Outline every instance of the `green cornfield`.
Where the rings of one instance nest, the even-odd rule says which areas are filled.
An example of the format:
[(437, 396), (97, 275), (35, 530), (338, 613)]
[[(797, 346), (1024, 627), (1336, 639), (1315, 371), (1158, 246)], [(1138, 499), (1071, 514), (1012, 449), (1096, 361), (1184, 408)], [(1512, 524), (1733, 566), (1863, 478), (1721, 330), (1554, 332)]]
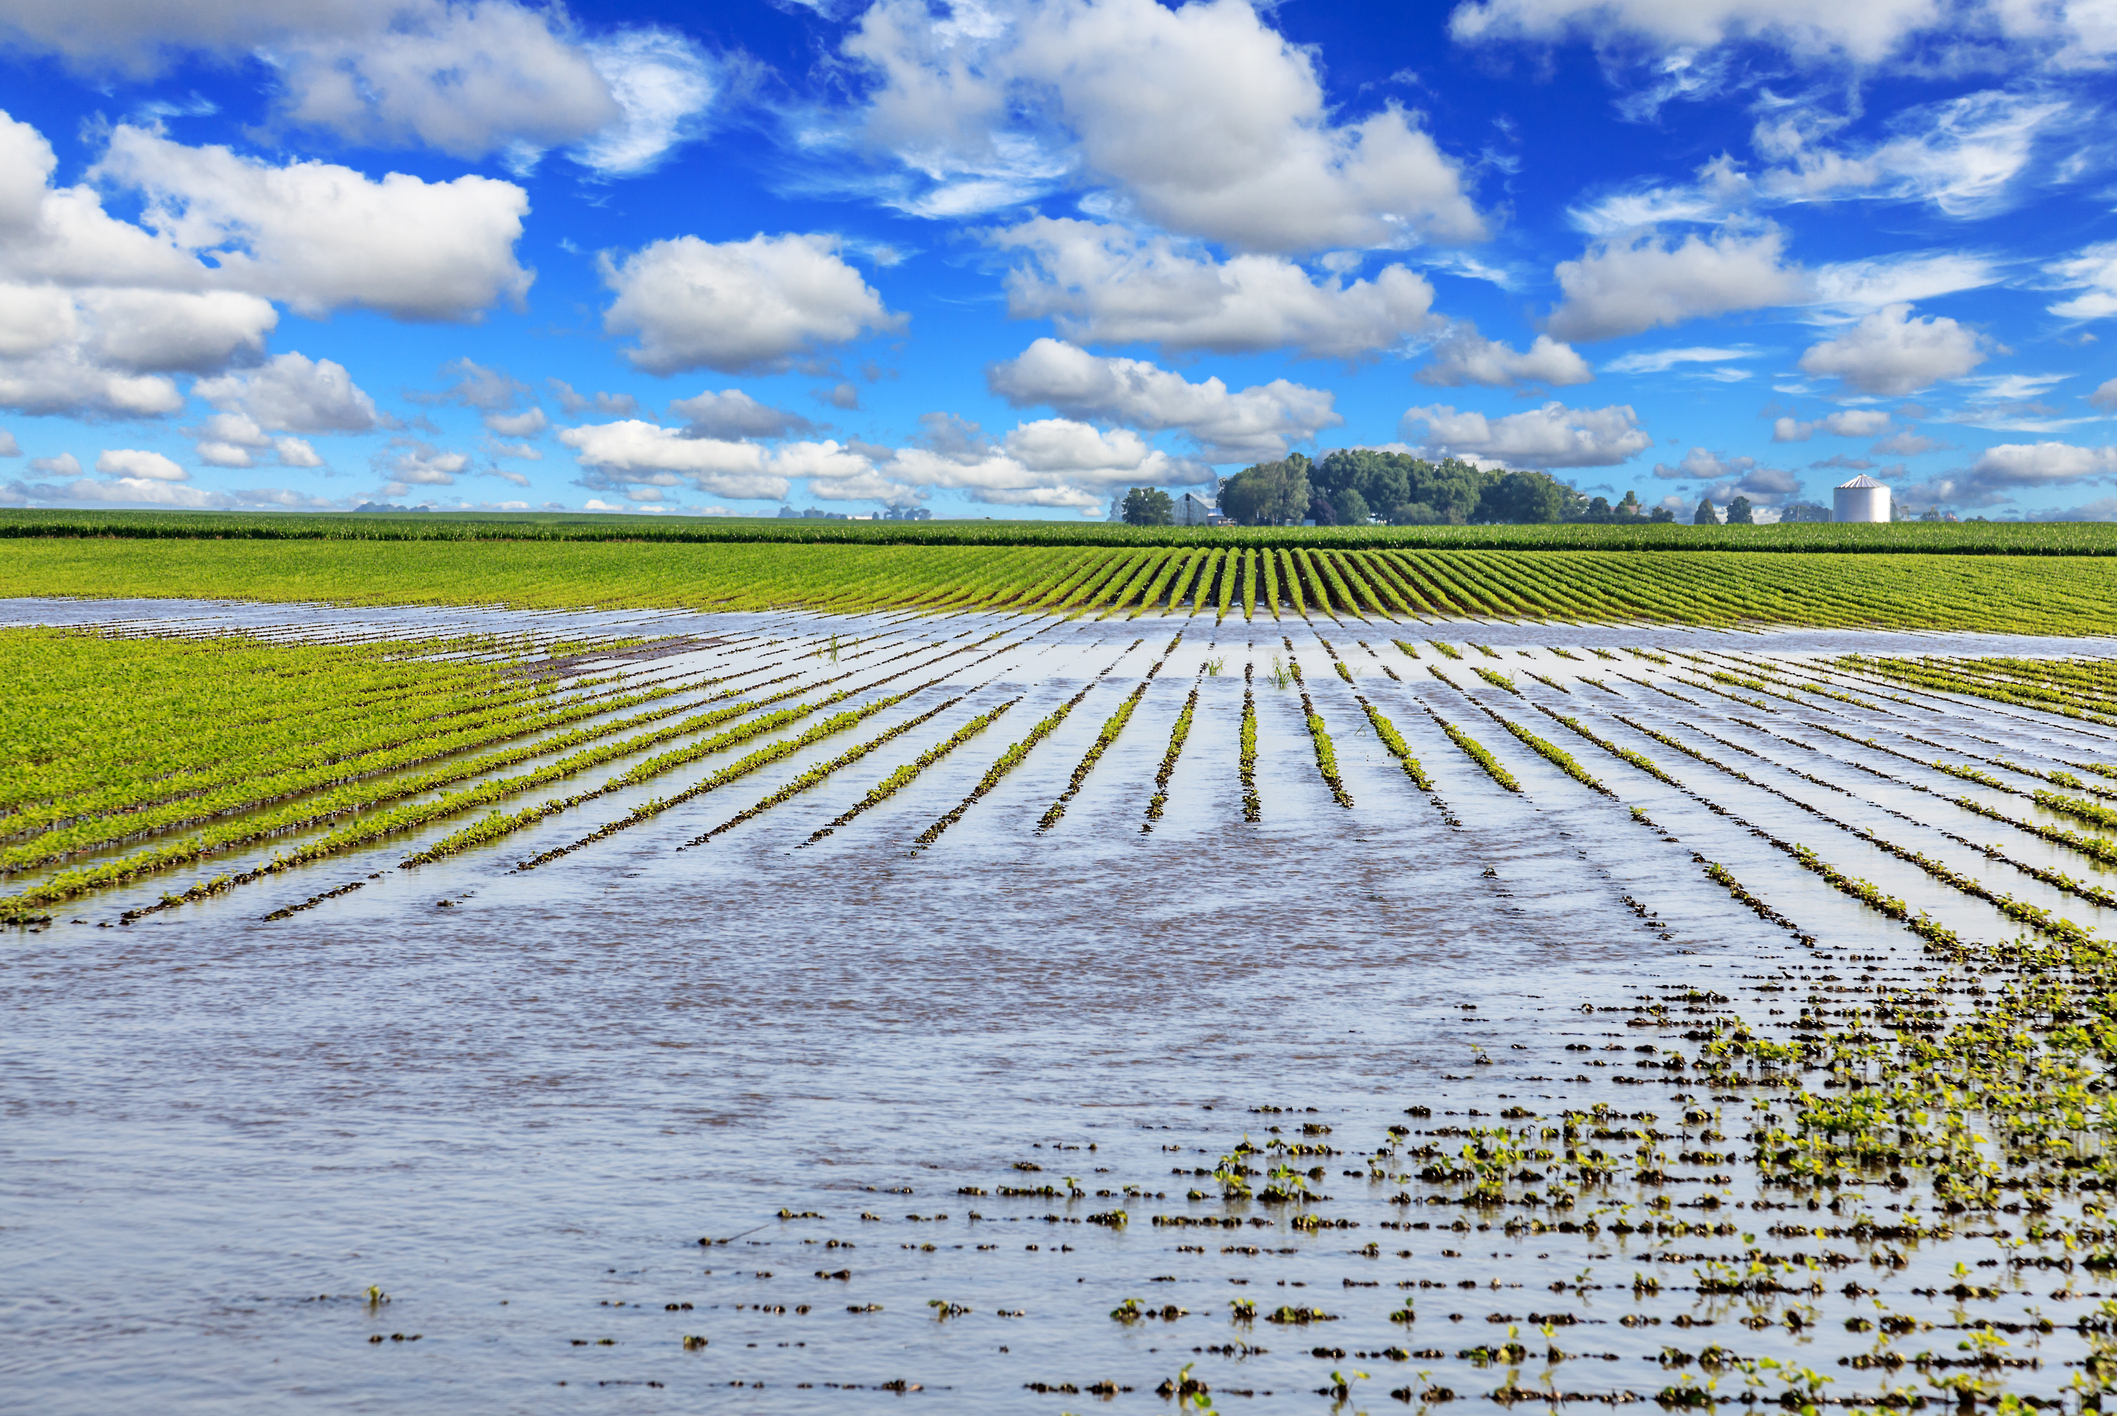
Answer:
[(2117, 522), (1834, 523), (1692, 526), (1671, 523), (1429, 526), (1233, 527), (1138, 527), (1088, 522), (979, 520), (910, 522), (556, 513), (399, 513), (386, 515), (0, 509), (0, 539), (43, 538), (594, 542), (977, 546), (1181, 546), (1199, 548), (1626, 550), (1714, 550), (1765, 553), (1839, 552), (1873, 554), (2117, 555)]
[[(503, 605), (525, 609), (626, 607), (732, 611), (797, 608), (837, 614), (891, 609), (933, 614), (993, 611), (1071, 615), (1178, 614), (1323, 621), (1480, 619), (1727, 626), (1751, 624), (2093, 635), (2117, 631), (2117, 577), (2098, 555), (1816, 552), (1762, 555), (1729, 550), (1509, 549), (1201, 543), (1020, 545), (538, 540), (231, 539), (44, 536), (14, 540), (0, 563), (0, 596), (171, 597), (350, 604)], [(1568, 531), (1601, 528), (1483, 528)]]

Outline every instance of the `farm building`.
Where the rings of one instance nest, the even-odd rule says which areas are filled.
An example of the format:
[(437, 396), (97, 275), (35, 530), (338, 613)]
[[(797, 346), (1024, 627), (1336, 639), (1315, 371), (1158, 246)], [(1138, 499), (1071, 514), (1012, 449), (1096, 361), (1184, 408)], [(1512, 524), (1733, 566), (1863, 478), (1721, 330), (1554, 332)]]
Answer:
[(1174, 503), (1173, 522), (1178, 525), (1195, 526), (1212, 524), (1217, 515), (1211, 504), (1190, 492), (1184, 492)]
[(1885, 484), (1863, 474), (1837, 486), (1834, 490), (1833, 520), (1837, 522), (1889, 522), (1892, 518), (1890, 491)]

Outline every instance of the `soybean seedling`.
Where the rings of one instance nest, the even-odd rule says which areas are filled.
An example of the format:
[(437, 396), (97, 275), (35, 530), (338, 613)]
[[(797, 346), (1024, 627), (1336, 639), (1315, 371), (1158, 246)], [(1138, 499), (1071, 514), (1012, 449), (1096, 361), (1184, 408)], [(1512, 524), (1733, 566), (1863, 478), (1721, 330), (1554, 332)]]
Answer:
[[(1334, 1399), (1333, 1411), (1342, 1410), (1352, 1396), (1352, 1383), (1368, 1380), (1369, 1374), (1362, 1372), (1346, 1374), (1333, 1370), (1330, 1375), (1330, 1384), (1321, 1394), (1331, 1395)], [(1364, 1413), (1355, 1413), (1355, 1416), (1364, 1416)]]
[(1178, 1400), (1179, 1406), (1202, 1411), (1215, 1410), (1205, 1383), (1190, 1375), (1196, 1363), (1187, 1363), (1173, 1379), (1165, 1379), (1156, 1392), (1166, 1398), (1173, 1397)]

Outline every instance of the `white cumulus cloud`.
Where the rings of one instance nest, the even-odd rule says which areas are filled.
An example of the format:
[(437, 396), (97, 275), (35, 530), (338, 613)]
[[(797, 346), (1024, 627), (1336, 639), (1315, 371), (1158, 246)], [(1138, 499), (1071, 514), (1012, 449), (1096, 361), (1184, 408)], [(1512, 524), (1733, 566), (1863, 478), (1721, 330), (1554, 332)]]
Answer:
[(1149, 432), (1172, 430), (1188, 435), (1206, 461), (1220, 463), (1263, 460), (1282, 457), (1291, 443), (1308, 440), (1321, 430), (1342, 424), (1332, 392), (1281, 380), (1232, 391), (1217, 377), (1195, 383), (1148, 361), (1094, 355), (1062, 341), (1041, 337), (1017, 358), (991, 366), (986, 373), (989, 387), (1015, 407), (1048, 406), (1073, 419), (1106, 421)]
[(780, 438), (792, 435), (804, 435), (815, 431), (815, 425), (803, 416), (789, 410), (764, 404), (740, 389), (729, 389), (718, 392), (707, 390), (691, 398), (675, 400), (669, 406), (669, 417), (685, 421), (687, 435), (706, 438)]
[(991, 236), (996, 247), (1023, 252), (1030, 258), (1006, 276), (1010, 314), (1017, 318), (1051, 318), (1064, 336), (1079, 343), (1152, 343), (1173, 351), (1253, 352), (1282, 347), (1321, 357), (1351, 358), (1398, 344), (1427, 327), (1434, 291), (1425, 279), (1401, 264), (1386, 266), (1369, 279), (1310, 273), (1284, 256), (1248, 254), (1218, 260), (1198, 247), (1163, 236), (1144, 236), (1114, 224), (1038, 217)]
[(1901, 396), (1969, 373), (1987, 358), (1977, 335), (1949, 317), (1912, 317), (1909, 304), (1895, 304), (1867, 316), (1845, 334), (1810, 347), (1798, 363), (1803, 372), (1822, 377), (1837, 377), (1857, 392), (1887, 396)]
[(1414, 375), (1418, 382), (1434, 386), (1455, 387), (1470, 384), (1493, 387), (1523, 384), (1574, 385), (1591, 381), (1594, 375), (1585, 360), (1568, 345), (1554, 340), (1547, 334), (1538, 334), (1528, 350), (1517, 352), (1505, 343), (1484, 338), (1470, 321), (1458, 321), (1433, 345), (1433, 361)]
[(402, 485), (453, 485), (456, 476), (468, 469), (470, 458), (464, 453), (445, 450), (421, 441), (399, 438), (392, 441), (393, 450), (375, 457), (376, 469), (389, 477), (392, 483)]
[(1723, 504), (1738, 494), (1761, 506), (1779, 506), (1798, 498), (1802, 489), (1799, 477), (1789, 470), (1770, 467), (1749, 456), (1725, 457), (1704, 447), (1693, 447), (1678, 464), (1657, 463), (1652, 474), (1661, 480), (1694, 480), (1708, 483), (1702, 494), (1708, 500)]
[(2033, 44), (2059, 64), (2087, 64), (2117, 48), (2117, 30), (2101, 0), (2059, 0), (2029, 5), (2008, 0), (1971, 0), (1960, 5), (1937, 0), (1678, 0), (1463, 0), (1450, 15), (1450, 32), (1458, 41), (1491, 43), (1510, 39), (1549, 42), (1580, 37), (1611, 48), (1638, 41), (1673, 51), (1691, 65), (1700, 61), (1694, 52), (1741, 41), (1767, 42), (1803, 59), (1846, 59), (1869, 65), (1894, 57), (1916, 38), (1935, 32), (1983, 33)]
[(0, 17), (0, 42), (19, 49), (60, 53), (83, 71), (148, 77), (195, 56), (228, 63), (260, 59), (275, 69), (273, 115), (279, 122), (319, 130), (362, 145), (418, 145), (469, 158), (502, 152), (517, 162), (568, 144), (577, 161), (610, 175), (648, 171), (667, 150), (695, 134), (698, 117), (718, 93), (714, 64), (693, 42), (660, 27), (625, 27), (589, 35), (564, 8), (502, 0), (323, 0), (293, 6), (273, 0), (97, 0), (67, 6), (37, 0)]
[(1869, 409), (1840, 410), (1817, 420), (1803, 421), (1787, 416), (1776, 418), (1773, 429), (1773, 441), (1781, 443), (1806, 442), (1818, 431), (1845, 437), (1871, 437), (1879, 435), (1891, 426), (1890, 415), (1884, 411)]
[(171, 373), (209, 374), (261, 357), (282, 302), (313, 316), (341, 307), (367, 307), (408, 319), (471, 318), (498, 299), (518, 299), (530, 281), (512, 255), (527, 197), (518, 186), (472, 176), (434, 184), (396, 173), (376, 181), (348, 168), (311, 161), (274, 166), (215, 147), (186, 147), (144, 127), (118, 125), (92, 175), (106, 187), (143, 200), (138, 223), (113, 217), (94, 185), (53, 186), (57, 156), (36, 128), (0, 113), (0, 405), (30, 412), (95, 417), (152, 417), (182, 407)]
[(900, 448), (886, 465), (892, 474), (910, 484), (964, 491), (975, 501), (993, 505), (1092, 510), (1104, 505), (1114, 489), (1134, 485), (1182, 485), (1202, 482), (1206, 475), (1197, 465), (1180, 463), (1126, 430), (1105, 431), (1072, 420), (1050, 419), (1019, 425), (996, 446), (985, 439), (976, 425), (952, 424), (950, 437), (931, 439), (928, 445)]
[[(1965, 507), (1982, 507), (2015, 500), (2020, 493), (2088, 485), (2117, 478), (2117, 446), (2088, 447), (2051, 440), (2028, 444), (2002, 444), (1984, 450), (1964, 474), (1940, 476), (1901, 491), (1900, 500), (1953, 504)], [(2047, 513), (2037, 519), (2065, 518), (2065, 513)]]
[(191, 392), (223, 411), (241, 412), (263, 429), (297, 433), (355, 433), (373, 430), (382, 422), (371, 396), (354, 384), (346, 367), (329, 359), (313, 360), (295, 351), (273, 356), (259, 368), (197, 381)]
[(481, 416), (481, 421), (488, 430), (498, 436), (519, 439), (540, 436), (549, 425), (548, 417), (540, 407), (532, 407), (519, 413), (488, 412)]
[(1487, 231), (1455, 161), (1443, 154), (1415, 116), (1392, 104), (1348, 122), (1333, 114), (1311, 54), (1268, 26), (1248, 0), (1224, 0), (1172, 9), (1148, 0), (948, 0), (938, 12), (920, 0), (880, 0), (863, 13), (844, 49), (877, 80), (862, 122), (866, 141), (892, 151), (928, 187), (918, 201), (927, 210), (957, 212), (1020, 200), (1056, 180), (1101, 187), (1161, 229), (1250, 251), (1277, 252), (1479, 239)]
[(1476, 457), (1529, 468), (1605, 466), (1618, 464), (1652, 445), (1653, 439), (1639, 427), (1637, 415), (1629, 405), (1614, 405), (1599, 409), (1572, 409), (1554, 400), (1537, 409), (1496, 418), (1443, 405), (1410, 408), (1401, 419), (1399, 436), (1435, 455)]
[(823, 235), (789, 234), (775, 237), (761, 234), (744, 241), (710, 243), (691, 236), (657, 241), (618, 261), (604, 255), (600, 263), (603, 280), (616, 296), (603, 315), (606, 333), (638, 336), (638, 345), (624, 352), (634, 366), (659, 375), (705, 367), (724, 372), (783, 367), (796, 356), (854, 340), (869, 331), (894, 332), (905, 328), (906, 316), (889, 312), (878, 293), (839, 256), (837, 239)]
[(561, 429), (558, 440), (575, 451), (579, 463), (613, 477), (650, 483), (657, 474), (666, 475), (671, 486), (681, 477), (709, 495), (748, 499), (783, 497), (787, 489), (787, 478), (768, 470), (764, 448), (752, 443), (715, 438), (686, 437), (683, 432), (635, 419)]
[(271, 437), (247, 413), (223, 411), (209, 417), (197, 428), (188, 430), (197, 439), (196, 451), (200, 461), (212, 467), (246, 468), (258, 465), (258, 456), (268, 454), (283, 467), (311, 468), (323, 465), (322, 459), (305, 439), (287, 436)]
[(1564, 297), (1547, 322), (1548, 332), (1558, 339), (1597, 341), (1726, 312), (1799, 302), (1808, 288), (1802, 273), (1783, 262), (1784, 234), (1773, 228), (1749, 235), (1724, 230), (1708, 241), (1692, 233), (1673, 246), (1651, 233), (1594, 246), (1580, 260), (1561, 262), (1555, 272)]
[(176, 482), (189, 480), (189, 472), (167, 456), (147, 450), (129, 449), (107, 449), (100, 453), (96, 463), (97, 472), (109, 477)]
[(2033, 444), (2003, 444), (1986, 449), (1971, 466), (1971, 479), (1986, 487), (2037, 487), (2117, 474), (2117, 446), (2086, 447), (2055, 441), (2046, 441)]
[(470, 319), (500, 301), (520, 303), (532, 278), (513, 258), (528, 200), (520, 186), (472, 174), (437, 183), (396, 172), (375, 181), (350, 168), (309, 160), (274, 166), (219, 146), (187, 147), (148, 129), (123, 124), (114, 129), (97, 174), (146, 195), (145, 225), (177, 252), (212, 252), (218, 268), (201, 274), (199, 282), (281, 299), (303, 314), (319, 315), (336, 308), (365, 307), (408, 320)]
[(388, 24), (330, 32), (296, 31), (273, 46), (284, 84), (283, 115), (299, 125), (324, 129), (361, 145), (422, 145), (460, 156), (481, 156), (517, 142), (544, 147), (578, 140), (619, 121), (623, 114), (600, 70), (567, 31), (564, 9), (543, 10), (491, 0), (463, 5), (416, 0), (396, 8)]

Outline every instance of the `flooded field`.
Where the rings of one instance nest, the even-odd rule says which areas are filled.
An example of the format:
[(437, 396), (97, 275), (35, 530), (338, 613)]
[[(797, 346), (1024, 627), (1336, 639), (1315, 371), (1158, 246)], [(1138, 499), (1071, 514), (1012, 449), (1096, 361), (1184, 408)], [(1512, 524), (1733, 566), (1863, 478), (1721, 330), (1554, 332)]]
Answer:
[(447, 654), (540, 665), (550, 738), (391, 765), (329, 789), (370, 794), (309, 821), (295, 796), (72, 838), (62, 860), (17, 828), (0, 1002), (0, 1223), (10, 1280), (0, 1301), (0, 1404), (38, 1411), (948, 1411), (1440, 1410), (1639, 1403), (1859, 1408), (2096, 1400), (2117, 1353), (2117, 1262), (2109, 1220), (2110, 931), (2117, 923), (2117, 704), (2087, 668), (2041, 698), (1960, 666), (1990, 654), (2100, 662), (2108, 642), (1472, 622), (545, 613), (8, 601), (0, 622), (288, 644), (459, 641)]

